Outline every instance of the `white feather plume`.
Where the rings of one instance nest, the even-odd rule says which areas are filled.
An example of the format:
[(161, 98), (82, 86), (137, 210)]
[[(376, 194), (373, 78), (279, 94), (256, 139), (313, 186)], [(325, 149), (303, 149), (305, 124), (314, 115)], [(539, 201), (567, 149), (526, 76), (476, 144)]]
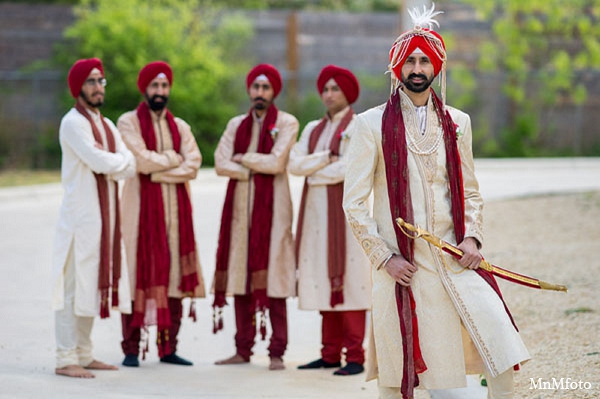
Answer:
[(424, 4), (422, 13), (417, 7), (408, 11), (414, 25), (414, 27), (427, 28), (432, 29), (434, 24), (439, 27), (439, 22), (432, 18), (438, 15), (443, 13), (443, 11), (435, 11), (435, 3), (431, 3), (433, 4), (429, 10)]

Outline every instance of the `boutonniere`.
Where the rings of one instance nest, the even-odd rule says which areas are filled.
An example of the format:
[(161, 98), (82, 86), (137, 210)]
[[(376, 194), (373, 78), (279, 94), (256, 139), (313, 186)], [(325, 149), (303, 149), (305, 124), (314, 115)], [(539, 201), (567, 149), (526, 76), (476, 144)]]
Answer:
[(275, 139), (277, 136), (279, 132), (279, 130), (274, 124), (270, 126), (269, 127), (269, 132), (272, 138)]
[(339, 133), (338, 136), (339, 139), (342, 140), (348, 139), (349, 137), (348, 133), (345, 131), (343, 131)]
[(459, 125), (458, 124), (454, 124), (455, 128), (456, 136), (457, 139), (463, 135), (463, 132), (461, 130)]

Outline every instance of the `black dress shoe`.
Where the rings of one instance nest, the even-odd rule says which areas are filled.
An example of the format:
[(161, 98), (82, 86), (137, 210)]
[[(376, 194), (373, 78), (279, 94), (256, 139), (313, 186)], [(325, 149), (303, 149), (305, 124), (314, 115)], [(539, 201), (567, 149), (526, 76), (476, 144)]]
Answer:
[(343, 367), (337, 370), (332, 374), (337, 375), (343, 375), (341, 376), (353, 375), (361, 373), (365, 370), (362, 364), (355, 363), (353, 362), (349, 362)]
[(127, 354), (124, 359), (122, 363), (122, 365), (129, 367), (139, 367), (139, 363), (138, 356), (136, 355), (131, 354)]
[(329, 368), (339, 367), (341, 366), (341, 362), (337, 362), (331, 363), (324, 361), (321, 357), (321, 359), (316, 360), (306, 364), (298, 366), (297, 368), (300, 369), (310, 369)]
[(190, 361), (180, 357), (174, 353), (168, 355), (161, 358), (160, 362), (172, 364), (188, 366), (192, 366), (194, 364)]

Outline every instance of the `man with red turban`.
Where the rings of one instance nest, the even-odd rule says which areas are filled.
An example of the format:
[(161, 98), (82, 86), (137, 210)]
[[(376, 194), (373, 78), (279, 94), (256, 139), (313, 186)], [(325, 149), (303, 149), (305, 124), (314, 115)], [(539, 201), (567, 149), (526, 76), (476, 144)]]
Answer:
[(91, 333), (95, 316), (108, 317), (111, 307), (127, 314), (131, 312), (131, 303), (126, 264), (122, 252), (117, 181), (128, 178), (135, 173), (135, 159), (123, 142), (118, 130), (112, 122), (101, 115), (99, 109), (104, 103), (106, 81), (102, 64), (98, 58), (77, 60), (69, 71), (68, 82), (70, 93), (76, 101), (75, 105), (62, 119), (59, 131), (59, 137), (62, 154), (61, 175), (64, 192), (54, 244), (52, 277), (53, 285), (53, 308), (55, 312), (55, 332), (57, 348), (56, 374), (81, 378), (94, 378), (90, 370), (114, 370), (118, 368), (93, 359)]
[[(392, 94), (387, 104), (370, 109), (356, 117), (348, 156), (353, 162), (348, 165), (344, 190), (344, 208), (350, 225), (372, 265), (373, 294), (371, 346), (367, 358), (367, 379), (377, 378), (381, 398), (413, 398), (413, 389), (418, 386), (431, 390), (466, 387), (466, 374), (485, 374), (488, 385), (488, 398), (513, 398), (513, 369), (529, 359), (529, 354), (518, 332), (493, 276), (479, 267), (482, 257), (479, 250), (483, 242), (482, 225), (482, 201), (474, 171), (470, 118), (467, 114), (444, 104), (446, 52), (443, 38), (432, 29), (437, 13), (424, 7), (423, 12), (411, 11), (415, 26), (396, 40), (391, 49), (389, 69), (392, 76)], [(423, 240), (413, 240), (403, 233), (395, 222), (398, 217), (422, 227), (461, 249), (465, 254), (458, 260), (440, 251)], [(438, 74), (442, 76), (441, 100), (430, 85)], [(367, 202), (372, 192), (374, 200), (372, 210)], [(458, 390), (454, 395), (461, 398), (466, 395)]]
[(228, 177), (229, 181), (222, 213), (214, 280), (214, 333), (223, 328), (221, 310), (226, 303), (226, 295), (233, 295), (236, 321), (235, 356), (214, 363), (218, 365), (249, 363), (258, 325), (263, 340), (266, 335), (266, 317), (270, 319), (272, 330), (269, 348), (270, 370), (279, 370), (285, 368), (282, 357), (287, 347), (287, 321), (286, 298), (295, 295), (296, 269), (293, 240), (291, 231), (293, 211), (286, 168), (290, 150), (296, 139), (299, 124), (295, 117), (278, 109), (273, 102), (282, 88), (282, 79), (276, 68), (268, 64), (261, 64), (254, 67), (247, 75), (246, 84), (251, 106), (248, 113), (234, 117), (228, 123), (215, 152), (215, 169), (218, 175)]
[[(192, 362), (177, 355), (177, 339), (181, 323), (183, 298), (191, 298), (190, 313), (195, 318), (195, 306), (193, 298), (205, 296), (203, 278), (195, 241), (190, 194), (188, 182), (195, 179), (201, 163), (201, 154), (190, 127), (186, 122), (173, 116), (167, 107), (173, 81), (173, 70), (165, 61), (155, 61), (144, 66), (139, 72), (137, 86), (144, 99), (135, 110), (122, 114), (117, 123), (125, 142), (136, 158), (138, 173), (125, 182), (122, 197), (123, 235), (126, 249), (133, 300), (133, 314), (122, 316), (122, 348), (125, 355), (123, 366), (138, 367), (142, 326), (157, 325), (157, 342), (160, 361), (164, 363), (191, 366)], [(147, 351), (147, 342), (142, 345)]]
[[(309, 122), (291, 151), (288, 168), (291, 173), (305, 177), (296, 235), (296, 248), (299, 278), (298, 285), (299, 307), (305, 310), (319, 310), (322, 316), (321, 358), (298, 367), (299, 369), (338, 368), (334, 375), (351, 375), (361, 373), (364, 369), (364, 342), (367, 309), (371, 308), (370, 291), (371, 284), (367, 259), (347, 224), (342, 207), (342, 199), (345, 173), (348, 161), (347, 152), (351, 137), (346, 133), (351, 131), (354, 114), (351, 104), (359, 97), (359, 82), (350, 70), (329, 64), (321, 70), (317, 80), (317, 88), (327, 112), (322, 119)], [(345, 347), (346, 364), (341, 368), (342, 353)]]

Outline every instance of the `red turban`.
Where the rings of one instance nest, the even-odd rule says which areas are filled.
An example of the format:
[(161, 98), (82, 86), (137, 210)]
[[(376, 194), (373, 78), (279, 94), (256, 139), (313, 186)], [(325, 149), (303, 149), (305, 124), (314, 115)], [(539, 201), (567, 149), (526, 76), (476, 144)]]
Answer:
[(173, 75), (172, 70), (168, 63), (161, 61), (155, 61), (148, 64), (141, 69), (138, 76), (137, 84), (139, 91), (143, 94), (145, 94), (147, 88), (151, 81), (155, 79), (160, 73), (164, 73), (170, 84), (172, 85), (173, 79)]
[[(397, 39), (391, 49), (389, 54), (392, 65), (392, 69), (397, 78), (401, 80), (401, 70), (407, 58), (418, 48), (430, 59), (434, 68), (434, 73), (436, 77), (439, 73), (446, 58), (445, 45), (443, 39), (438, 33), (433, 30), (426, 28), (420, 28), (407, 31)], [(399, 57), (395, 60), (393, 59)]]
[(321, 70), (317, 80), (317, 89), (321, 94), (325, 85), (331, 78), (333, 78), (344, 94), (349, 104), (354, 103), (358, 97), (360, 89), (358, 80), (350, 70), (333, 65), (328, 65)]
[(99, 69), (102, 75), (104, 76), (103, 66), (101, 60), (97, 58), (90, 58), (88, 59), (81, 59), (75, 62), (68, 73), (68, 84), (71, 94), (75, 98), (77, 98), (81, 92), (82, 87), (85, 81), (93, 69), (95, 68)]
[(248, 90), (256, 78), (262, 74), (266, 76), (270, 83), (274, 91), (274, 99), (278, 95), (281, 90), (282, 86), (282, 79), (280, 74), (277, 69), (273, 66), (269, 64), (259, 64), (252, 69), (248, 74), (246, 80), (246, 85)]

